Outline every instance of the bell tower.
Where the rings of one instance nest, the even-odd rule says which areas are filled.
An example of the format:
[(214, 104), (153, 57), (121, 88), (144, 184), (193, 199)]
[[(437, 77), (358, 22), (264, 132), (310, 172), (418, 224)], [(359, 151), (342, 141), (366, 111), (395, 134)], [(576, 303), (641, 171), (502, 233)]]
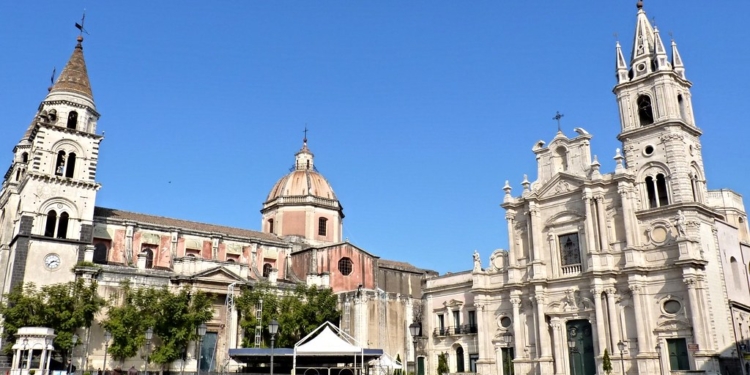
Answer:
[(3, 294), (22, 283), (27, 273), (49, 272), (48, 277), (35, 279), (51, 283), (64, 282), (73, 279), (75, 275), (68, 271), (78, 262), (84, 260), (84, 254), (91, 242), (96, 194), (100, 186), (95, 180), (99, 149), (103, 136), (95, 134), (99, 116), (95, 105), (83, 53), (83, 38), (79, 36), (72, 54), (56, 82), (52, 86), (23, 136), (13, 150), (13, 162), (5, 175), (0, 196), (0, 269), (4, 277), (1, 281)]
[(691, 82), (686, 79), (684, 66), (675, 42), (671, 41), (671, 59), (669, 58), (658, 28), (650, 23), (643, 8), (643, 2), (639, 0), (635, 32), (629, 66), (626, 62), (619, 41), (616, 46), (616, 71), (617, 83), (613, 90), (619, 106), (621, 129), (618, 139), (622, 142), (628, 169), (636, 175), (636, 183), (642, 193), (642, 209), (655, 208), (675, 203), (696, 202), (705, 202), (706, 193), (705, 178), (701, 153), (700, 137), (702, 133), (695, 123), (690, 92)]

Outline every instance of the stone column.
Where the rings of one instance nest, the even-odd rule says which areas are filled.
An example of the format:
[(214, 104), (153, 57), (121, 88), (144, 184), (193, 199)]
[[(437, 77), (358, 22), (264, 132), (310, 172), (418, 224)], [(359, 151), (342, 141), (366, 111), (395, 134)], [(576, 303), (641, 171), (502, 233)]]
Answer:
[[(561, 269), (560, 262), (560, 256), (557, 250), (557, 237), (551, 230), (548, 234), (548, 240), (549, 250), (552, 272), (552, 277), (559, 277)], [(583, 255), (581, 258), (585, 258)]]
[(20, 368), (19, 364), (21, 356), (21, 349), (17, 349), (15, 352), (15, 356), (14, 354), (12, 361), (12, 366), (11, 364), (12, 369), (18, 369)]
[(509, 241), (508, 265), (512, 267), (516, 266), (517, 260), (517, 256), (515, 246), (515, 232), (514, 228), (516, 211), (512, 210), (507, 210), (506, 213), (507, 228)]
[(505, 375), (504, 372), (502, 358), (502, 353), (501, 348), (497, 345), (495, 345), (494, 348), (495, 355), (496, 369), (498, 374), (501, 375)]
[(545, 319), (544, 307), (545, 303), (545, 297), (543, 292), (539, 292), (533, 297), (536, 303), (537, 315), (537, 326), (539, 333), (539, 345), (541, 353), (541, 358), (551, 358), (550, 349), (550, 343), (548, 325)]
[(611, 335), (610, 347), (614, 350), (617, 346), (617, 343), (621, 340), (620, 336), (619, 323), (617, 319), (618, 315), (616, 309), (615, 297), (616, 291), (615, 287), (606, 289), (607, 297), (607, 301), (609, 316), (610, 335)]
[(514, 345), (517, 356), (521, 356), (523, 352), (524, 347), (523, 336), (523, 331), (521, 327), (520, 314), (521, 299), (520, 298), (520, 291), (513, 291), (511, 295), (510, 301), (512, 305), (513, 315)]
[(583, 199), (585, 208), (586, 234), (587, 252), (591, 253), (597, 250), (595, 243), (596, 238), (593, 224), (594, 218), (592, 215), (591, 204), (592, 199), (591, 196), (591, 192), (587, 189), (585, 189)]
[(648, 352), (648, 340), (644, 328), (643, 319), (645, 319), (641, 298), (642, 288), (638, 285), (632, 284), (628, 286), (632, 293), (632, 297), (634, 305), (634, 310), (637, 332), (638, 354)]
[(693, 328), (694, 339), (695, 343), (699, 345), (699, 350), (704, 350), (709, 349), (703, 345), (705, 345), (703, 324), (701, 317), (702, 314), (698, 298), (696, 287), (696, 277), (689, 276), (682, 279), (687, 288), (689, 297), (690, 314), (689, 314)]
[(632, 235), (633, 237), (633, 233), (634, 227), (631, 226), (631, 209), (628, 190), (625, 183), (618, 183), (618, 192), (620, 195), (623, 212), (623, 219), (624, 223), (626, 244), (626, 248), (630, 248), (634, 245)]
[(134, 225), (136, 224), (130, 223), (126, 223), (126, 235), (125, 240), (124, 261), (128, 265), (132, 265), (133, 261), (133, 241)]
[(479, 356), (478, 360), (480, 361), (485, 359), (489, 356), (487, 352), (481, 350), (482, 348), (489, 347), (484, 344), (488, 341), (487, 337), (490, 332), (485, 325), (485, 320), (484, 313), (485, 315), (484, 301), (475, 299), (474, 305), (476, 310), (477, 323), (477, 327), (483, 327), (477, 330), (477, 341), (479, 348)]
[(44, 374), (43, 368), (44, 370), (45, 366), (45, 363), (47, 351), (47, 346), (45, 345), (42, 350), (42, 352), (40, 358), (40, 364), (39, 368), (42, 369), (42, 373)]
[(561, 375), (565, 374), (565, 359), (564, 361), (565, 354), (564, 354), (567, 349), (567, 343), (560, 340), (566, 336), (563, 333), (563, 324), (560, 318), (555, 317), (551, 319), (551, 325), (553, 337), (553, 341), (552, 345), (554, 350), (555, 375)]
[(597, 207), (598, 227), (600, 243), (600, 250), (609, 250), (609, 243), (607, 233), (606, 225), (605, 200), (603, 194), (598, 194), (595, 198), (596, 205)]
[(593, 296), (595, 308), (596, 323), (597, 339), (597, 349), (596, 356), (603, 355), (604, 351), (607, 346), (607, 342), (605, 332), (605, 323), (601, 300), (601, 295), (603, 290), (600, 286), (592, 287), (591, 292)]
[(533, 279), (542, 279), (546, 278), (546, 267), (544, 263), (544, 246), (541, 237), (541, 232), (543, 228), (536, 203), (530, 201), (529, 206), (529, 213), (531, 226), (533, 257)]

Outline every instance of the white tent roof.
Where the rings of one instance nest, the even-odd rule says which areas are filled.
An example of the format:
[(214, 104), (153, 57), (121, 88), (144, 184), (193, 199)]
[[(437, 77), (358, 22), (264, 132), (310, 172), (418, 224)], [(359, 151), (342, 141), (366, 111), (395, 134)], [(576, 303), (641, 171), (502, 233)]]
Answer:
[(389, 368), (394, 369), (402, 369), (402, 365), (398, 362), (388, 355), (384, 353), (379, 359), (374, 359), (369, 361), (368, 364), (371, 366), (377, 366)]
[(362, 348), (353, 345), (339, 337), (327, 326), (316, 336), (316, 337), (296, 348), (296, 352), (301, 354), (314, 355), (356, 354), (361, 353)]

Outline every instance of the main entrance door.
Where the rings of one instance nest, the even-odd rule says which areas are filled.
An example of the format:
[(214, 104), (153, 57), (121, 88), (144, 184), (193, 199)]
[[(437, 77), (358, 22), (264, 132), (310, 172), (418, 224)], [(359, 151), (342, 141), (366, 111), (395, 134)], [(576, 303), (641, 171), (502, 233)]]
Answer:
[[(575, 320), (567, 322), (566, 326), (567, 330), (567, 335), (571, 375), (596, 375), (596, 365), (594, 353), (592, 330), (591, 324), (586, 320)], [(575, 342), (575, 346), (571, 348), (570, 342)]]

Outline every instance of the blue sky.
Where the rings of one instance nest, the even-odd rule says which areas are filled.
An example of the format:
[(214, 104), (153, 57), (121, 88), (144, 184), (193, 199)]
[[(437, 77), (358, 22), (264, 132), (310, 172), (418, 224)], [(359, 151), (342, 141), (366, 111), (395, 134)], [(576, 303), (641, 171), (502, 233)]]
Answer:
[[(101, 149), (97, 180), (102, 183), (97, 202), (99, 206), (259, 230), (261, 205), (273, 184), (289, 170), (307, 124), (309, 146), (316, 156), (316, 166), (331, 183), (345, 209), (344, 237), (375, 254), (443, 272), (470, 269), (473, 249), (479, 251), (485, 264), (493, 249), (507, 248), (506, 222), (500, 205), (504, 180), (509, 179), (517, 196), (524, 173), (536, 179), (536, 163), (530, 147), (538, 140), (550, 141), (556, 133), (555, 110), (564, 113), (563, 130), (570, 136), (576, 126), (593, 133), (592, 149), (608, 172), (613, 171), (619, 119), (613, 93), (615, 32), (629, 57), (636, 17), (635, 1), (586, 1), (157, 1), (74, 1), (0, 2), (0, 100), (3, 104), (0, 145), (10, 163), (12, 150), (44, 98), (53, 66), (59, 73), (73, 50), (82, 9), (87, 11), (84, 50), (100, 119), (99, 130), (107, 133)], [(750, 197), (745, 145), (750, 136), (747, 122), (750, 52), (745, 39), (750, 2), (716, 2), (676, 0), (646, 1), (645, 9), (668, 41), (671, 30), (685, 62), (687, 77), (695, 84), (692, 92), (697, 124), (705, 132), (702, 141), (709, 188), (729, 188)]]

